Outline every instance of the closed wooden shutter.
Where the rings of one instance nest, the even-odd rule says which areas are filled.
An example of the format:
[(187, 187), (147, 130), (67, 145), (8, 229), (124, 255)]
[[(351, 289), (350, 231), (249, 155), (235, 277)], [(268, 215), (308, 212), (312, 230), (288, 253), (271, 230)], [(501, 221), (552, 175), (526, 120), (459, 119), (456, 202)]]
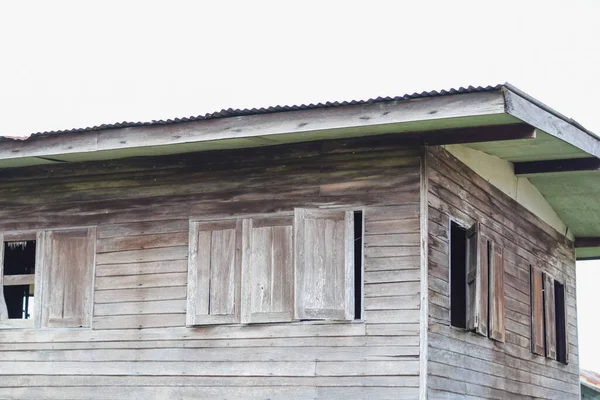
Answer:
[(545, 355), (545, 343), (544, 318), (543, 278), (542, 272), (536, 268), (530, 265), (530, 292), (531, 314), (531, 350), (534, 354)]
[(228, 221), (191, 222), (189, 240), (187, 316), (186, 321), (188, 325), (197, 325), (231, 323), (240, 322), (240, 281), (242, 254), (242, 220), (226, 220)]
[(271, 216), (248, 219), (244, 220), (244, 229), (242, 276), (242, 323), (289, 321), (293, 319), (293, 216), (289, 216)]
[(546, 340), (546, 357), (551, 358), (556, 360), (556, 335), (555, 304), (554, 279), (548, 273), (543, 273), (544, 297), (545, 330)]
[(488, 280), (489, 266), (488, 243), (487, 237), (481, 234), (481, 227), (478, 222), (467, 231), (467, 329), (472, 330), (484, 336), (488, 336)]
[(93, 270), (95, 255), (95, 248), (96, 232), (95, 228), (60, 230), (45, 232), (43, 262), (43, 296), (42, 325), (49, 327), (89, 327), (91, 318)]
[(296, 318), (303, 319), (350, 320), (354, 318), (354, 301), (353, 292), (354, 282), (353, 265), (354, 261), (353, 226), (353, 211), (297, 209), (295, 213), (295, 246), (296, 258), (295, 280)]
[(504, 319), (504, 270), (503, 247), (496, 243), (491, 242), (490, 253), (490, 286), (489, 300), (490, 302), (489, 308), (490, 312), (489, 319), (489, 337), (498, 341), (504, 342), (505, 338)]

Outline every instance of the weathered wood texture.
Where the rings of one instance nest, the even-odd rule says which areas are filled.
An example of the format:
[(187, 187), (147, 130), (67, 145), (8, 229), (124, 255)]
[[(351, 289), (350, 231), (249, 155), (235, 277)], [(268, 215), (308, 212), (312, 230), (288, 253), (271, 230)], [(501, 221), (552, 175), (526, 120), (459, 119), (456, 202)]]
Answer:
[[(464, 399), (468, 398), (505, 399), (578, 399), (579, 393), (577, 331), (575, 313), (575, 257), (573, 244), (439, 147), (430, 147), (427, 152), (429, 221), (429, 302), (428, 391), (429, 399)], [(449, 267), (449, 222), (451, 218), (467, 227), (479, 222), (482, 228), (502, 253), (494, 256), (494, 262), (499, 262), (503, 256), (504, 270), (504, 312), (505, 344), (488, 338), (450, 326)], [(566, 365), (532, 353), (530, 305), (530, 265), (538, 265), (555, 278), (566, 283), (569, 314), (568, 324), (570, 363)]]
[[(19, 399), (93, 398), (112, 399), (194, 398), (293, 399), (415, 399), (419, 390), (419, 179), (420, 150), (374, 139), (367, 141), (313, 143), (275, 148), (200, 154), (15, 170), (0, 172), (0, 227), (2, 231), (84, 226), (97, 226), (92, 328), (0, 330), (0, 397)], [(363, 207), (365, 215), (364, 284), (364, 321), (335, 322), (313, 321), (186, 327), (187, 265), (190, 218), (293, 211), (297, 207), (336, 207)], [(256, 222), (252, 245), (258, 250), (269, 247), (268, 241), (282, 240), (291, 228), (264, 229)], [(243, 293), (254, 300), (252, 312), (259, 317), (263, 311), (281, 311), (276, 300), (262, 304), (258, 292)], [(249, 271), (255, 280), (269, 279), (261, 269)], [(229, 302), (219, 303), (229, 311)]]

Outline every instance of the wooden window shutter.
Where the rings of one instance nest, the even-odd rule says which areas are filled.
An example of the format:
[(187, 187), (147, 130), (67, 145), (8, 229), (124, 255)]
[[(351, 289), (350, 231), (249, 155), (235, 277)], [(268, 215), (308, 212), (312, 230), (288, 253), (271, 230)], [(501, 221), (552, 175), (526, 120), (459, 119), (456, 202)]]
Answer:
[(488, 249), (488, 239), (480, 231), (480, 224), (476, 222), (467, 232), (467, 329), (472, 330), (484, 336), (488, 336), (488, 272), (489, 268)]
[(49, 231), (44, 233), (42, 300), (42, 325), (49, 327), (89, 327), (91, 321), (93, 272), (94, 268), (96, 233), (95, 227), (94, 228), (76, 229)]
[(296, 319), (352, 320), (354, 316), (354, 299), (353, 294), (354, 282), (353, 265), (354, 261), (353, 224), (353, 211), (297, 209), (295, 213), (295, 279)]
[(0, 233), (0, 321), (7, 320), (9, 316), (6, 302), (4, 294), (4, 235)]
[(293, 320), (293, 216), (289, 216), (271, 216), (248, 219), (244, 220), (243, 235), (242, 290), (242, 323), (289, 321)]
[(498, 341), (504, 342), (505, 338), (504, 319), (504, 274), (503, 251), (503, 247), (495, 243), (491, 242), (489, 261), (490, 259), (490, 270), (489, 299), (490, 303), (489, 308), (490, 313), (489, 318), (489, 337)]
[(191, 222), (189, 240), (187, 314), (186, 321), (187, 325), (202, 325), (240, 322), (240, 281), (242, 254), (242, 220), (236, 220)]
[(544, 309), (545, 323), (546, 349), (546, 357), (556, 360), (557, 355), (556, 350), (556, 334), (555, 303), (554, 280), (551, 276), (543, 272)]
[(530, 265), (530, 289), (531, 323), (531, 350), (534, 354), (545, 355), (545, 343), (544, 320), (544, 309), (543, 286), (543, 276), (541, 271)]

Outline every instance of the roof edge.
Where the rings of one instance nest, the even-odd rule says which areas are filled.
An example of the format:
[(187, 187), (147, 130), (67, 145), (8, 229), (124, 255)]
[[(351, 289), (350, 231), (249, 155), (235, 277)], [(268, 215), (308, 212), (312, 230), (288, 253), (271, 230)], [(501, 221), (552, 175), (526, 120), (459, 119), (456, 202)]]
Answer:
[(179, 124), (188, 122), (220, 119), (234, 117), (280, 113), (284, 112), (330, 108), (402, 101), (432, 97), (436, 97), (467, 93), (473, 93), (494, 91), (503, 89), (501, 84), (482, 86), (472, 86), (419, 92), (392, 97), (380, 97), (363, 100), (339, 101), (314, 103), (295, 105), (279, 105), (266, 107), (243, 109), (225, 109), (201, 115), (163, 120), (141, 121), (136, 122), (128, 121), (78, 128), (31, 133), (28, 137), (17, 137), (6, 135), (0, 137), (0, 142), (5, 141), (23, 141), (38, 137), (53, 136), (64, 134), (118, 129), (132, 127)]
[(595, 157), (600, 158), (600, 137), (585, 128), (580, 124), (558, 112), (540, 101), (528, 95), (510, 84), (505, 83), (502, 88), (505, 98), (505, 110), (507, 114), (511, 115), (532, 126), (571, 145)]

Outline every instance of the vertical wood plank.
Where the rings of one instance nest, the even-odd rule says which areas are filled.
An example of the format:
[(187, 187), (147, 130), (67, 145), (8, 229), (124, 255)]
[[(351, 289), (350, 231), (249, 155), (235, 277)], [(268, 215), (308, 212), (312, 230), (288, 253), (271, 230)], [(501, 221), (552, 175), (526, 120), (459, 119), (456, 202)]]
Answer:
[(272, 291), (272, 312), (284, 312), (288, 314), (290, 320), (292, 316), (293, 304), (293, 228), (290, 221), (290, 226), (277, 226), (272, 228), (273, 243), (272, 262), (273, 267), (271, 293)]
[(46, 272), (49, 276), (48, 289), (48, 302), (47, 325), (61, 326), (59, 322), (64, 316), (63, 312), (64, 296), (64, 273), (67, 261), (65, 251), (60, 247), (61, 242), (60, 233), (53, 233), (48, 243), (50, 247), (50, 256), (47, 261), (49, 262), (45, 267)]
[(95, 262), (96, 256), (97, 232), (96, 227), (92, 227), (87, 229), (85, 260), (86, 266), (84, 273), (83, 281), (86, 283), (83, 287), (83, 317), (82, 326), (91, 327), (92, 323), (94, 299)]
[(251, 322), (252, 310), (250, 305), (252, 300), (252, 249), (252, 239), (251, 235), (252, 229), (252, 219), (244, 219), (242, 223), (242, 255), (241, 278), (241, 298), (240, 302), (241, 306), (241, 313), (240, 315), (241, 323), (247, 323)]
[(467, 320), (466, 328), (469, 330), (475, 330), (478, 325), (477, 315), (478, 305), (477, 288), (478, 272), (480, 265), (479, 228), (479, 224), (477, 223), (467, 230), (467, 258), (466, 262), (467, 268)]
[(530, 291), (531, 313), (531, 349), (534, 354), (545, 355), (544, 312), (543, 289), (543, 283), (542, 272), (538, 269), (531, 265), (530, 266)]
[(419, 372), (419, 400), (427, 400), (428, 392), (429, 337), (428, 333), (429, 327), (429, 235), (429, 205), (428, 201), (429, 181), (428, 167), (429, 157), (427, 151), (423, 149), (420, 165), (420, 180), (419, 213), (420, 223), (419, 227), (420, 261), (420, 302), (419, 347), (419, 361), (420, 365)]
[(4, 238), (3, 234), (0, 234), (0, 321), (8, 319), (8, 312), (6, 303), (4, 295)]
[[(194, 222), (190, 222), (189, 226), (188, 265), (187, 302), (186, 325), (191, 326), (196, 323), (196, 315), (200, 314), (200, 298), (206, 291), (199, 288), (200, 283), (205, 281), (200, 281), (199, 276), (199, 244), (200, 239), (198, 227), (198, 223)], [(203, 314), (207, 314), (209, 308), (205, 307)]]
[(234, 311), (235, 287), (235, 281), (236, 277), (235, 270), (236, 253), (235, 251), (236, 231), (233, 229), (212, 231), (211, 236), (211, 255), (210, 270), (209, 313), (212, 315), (231, 315)]
[(555, 311), (554, 280), (548, 273), (543, 273), (544, 297), (545, 332), (546, 338), (546, 357), (556, 360), (556, 328)]
[(200, 231), (195, 241), (197, 248), (197, 282), (196, 286), (197, 306), (196, 313), (202, 315), (209, 315), (210, 294), (211, 260), (212, 238), (212, 231)]
[(489, 300), (489, 279), (490, 263), (489, 238), (482, 234), (480, 234), (479, 242), (480, 252), (479, 250), (480, 258), (477, 273), (477, 291), (476, 296), (477, 300), (476, 332), (484, 336), (488, 336)]
[(489, 295), (490, 303), (490, 327), (489, 325), (490, 338), (499, 341), (504, 342), (505, 338), (504, 319), (504, 277), (503, 248), (501, 245), (492, 242), (491, 246), (490, 265), (490, 297)]

